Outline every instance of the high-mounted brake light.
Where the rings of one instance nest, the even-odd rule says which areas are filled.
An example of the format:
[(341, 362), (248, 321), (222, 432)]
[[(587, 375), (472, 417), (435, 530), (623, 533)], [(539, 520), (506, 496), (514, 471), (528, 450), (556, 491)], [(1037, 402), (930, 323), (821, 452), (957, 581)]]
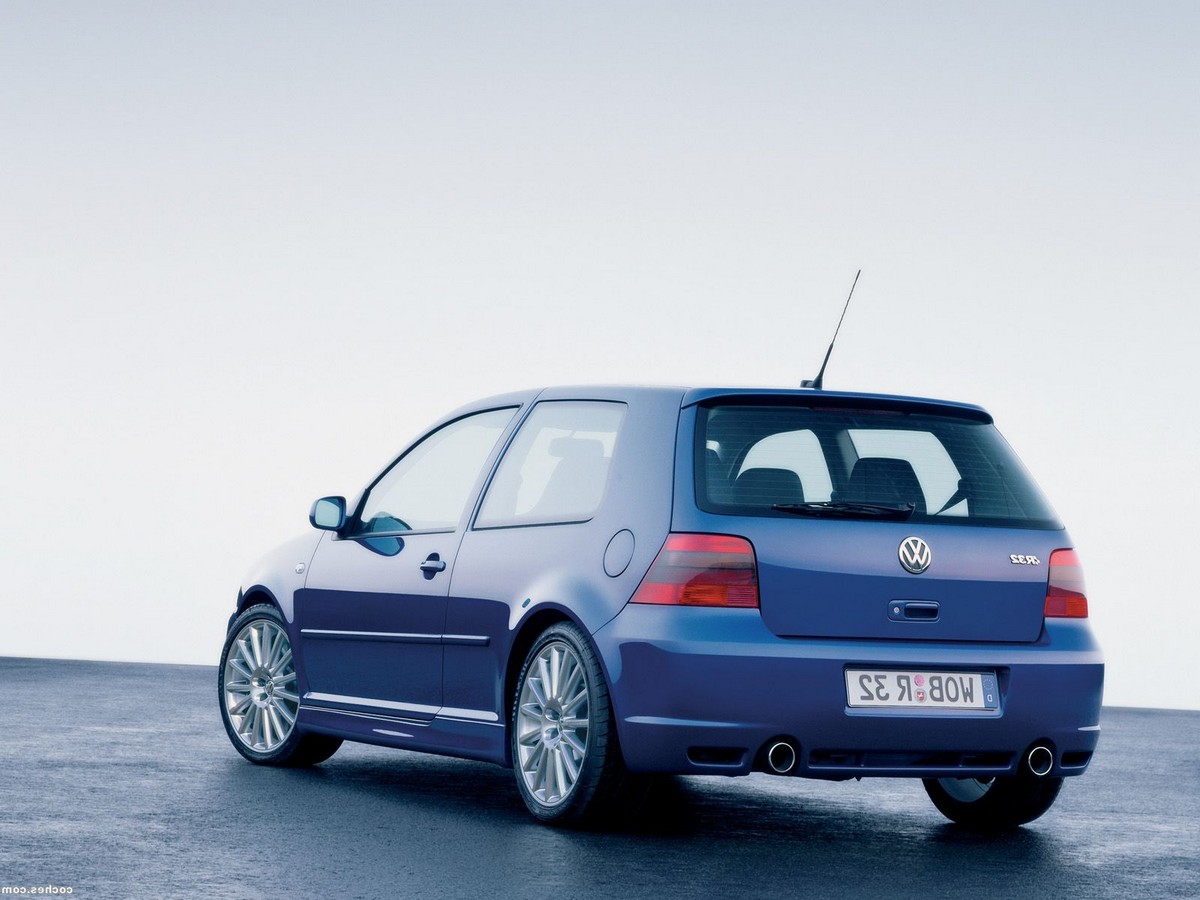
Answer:
[(1088, 605), (1083, 572), (1076, 552), (1072, 549), (1060, 549), (1052, 552), (1049, 561), (1048, 583), (1044, 611), (1045, 617), (1059, 617), (1084, 618), (1088, 617)]
[(712, 607), (757, 608), (759, 604), (756, 561), (752, 545), (745, 538), (725, 535), (674, 533), (669, 535), (665, 544), (631, 600), (636, 603)]

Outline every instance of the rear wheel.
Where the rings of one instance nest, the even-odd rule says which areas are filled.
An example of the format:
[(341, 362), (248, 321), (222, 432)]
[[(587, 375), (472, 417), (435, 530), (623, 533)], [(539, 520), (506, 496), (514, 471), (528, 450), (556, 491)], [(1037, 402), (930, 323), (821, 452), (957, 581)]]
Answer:
[(273, 606), (257, 605), (247, 609), (234, 621), (224, 647), (218, 672), (218, 689), (222, 718), (228, 735), (235, 748), (245, 757), (255, 763), (293, 767), (314, 765), (330, 757), (341, 744), (340, 740), (321, 735), (301, 733), (295, 728), (299, 705), (295, 667), (285, 621)]
[(999, 830), (1015, 828), (1038, 818), (1053, 805), (1062, 787), (1062, 777), (1037, 777), (1028, 772), (1017, 776), (988, 779), (962, 778), (924, 779), (924, 788), (937, 809), (953, 822), (978, 830)]
[(602, 670), (586, 636), (572, 623), (560, 623), (547, 628), (530, 649), (518, 679), (510, 729), (512, 755), (518, 788), (530, 813), (541, 821), (556, 825), (596, 824), (627, 812), (640, 794), (644, 782), (628, 773), (619, 748), (612, 709)]

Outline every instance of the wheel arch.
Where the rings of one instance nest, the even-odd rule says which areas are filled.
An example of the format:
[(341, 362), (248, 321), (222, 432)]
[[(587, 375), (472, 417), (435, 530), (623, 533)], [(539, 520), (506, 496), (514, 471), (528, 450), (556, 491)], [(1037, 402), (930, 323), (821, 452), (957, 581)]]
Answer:
[(600, 653), (587, 628), (565, 607), (547, 605), (535, 610), (519, 623), (510, 646), (504, 672), (502, 711), (505, 737), (504, 744), (505, 765), (509, 767), (513, 765), (510, 735), (512, 707), (516, 696), (517, 683), (521, 669), (530, 650), (541, 634), (555, 624), (568, 623), (576, 626), (589, 642), (594, 653), (600, 659)]
[(283, 616), (284, 612), (274, 594), (268, 588), (258, 583), (239, 592), (235, 610), (228, 620), (227, 629), (231, 628), (235, 620), (248, 608), (258, 605), (271, 605)]

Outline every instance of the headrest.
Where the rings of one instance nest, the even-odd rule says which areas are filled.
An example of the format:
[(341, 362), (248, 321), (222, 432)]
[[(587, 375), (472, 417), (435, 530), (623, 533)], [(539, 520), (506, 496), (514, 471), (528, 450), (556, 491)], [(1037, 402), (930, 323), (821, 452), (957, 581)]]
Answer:
[(805, 503), (802, 481), (797, 473), (788, 469), (757, 467), (743, 471), (737, 478), (733, 485), (733, 502), (746, 505), (767, 506), (783, 503)]
[(903, 459), (879, 457), (862, 457), (855, 464), (842, 499), (851, 502), (886, 504), (913, 504), (915, 514), (922, 515), (926, 513), (926, 501), (918, 479), (910, 463)]

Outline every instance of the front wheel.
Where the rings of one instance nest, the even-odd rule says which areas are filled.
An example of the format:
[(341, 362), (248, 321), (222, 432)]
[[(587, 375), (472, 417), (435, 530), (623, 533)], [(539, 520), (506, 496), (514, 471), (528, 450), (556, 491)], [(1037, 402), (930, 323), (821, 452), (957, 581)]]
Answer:
[(924, 779), (923, 784), (930, 798), (939, 811), (949, 819), (966, 827), (981, 830), (999, 830), (1015, 828), (1039, 818), (1052, 806), (1061, 790), (1063, 779), (1059, 777), (1037, 777), (1028, 772), (1017, 776), (988, 779), (958, 778)]
[(340, 740), (322, 735), (301, 733), (296, 727), (299, 702), (296, 671), (286, 625), (280, 613), (272, 606), (258, 605), (247, 608), (233, 623), (226, 641), (218, 670), (218, 690), (222, 719), (231, 742), (244, 757), (255, 763), (282, 766), (310, 766), (329, 758), (341, 744)]
[(594, 824), (627, 812), (642, 792), (643, 780), (631, 775), (625, 767), (618, 743), (613, 712), (603, 672), (587, 638), (575, 625), (563, 622), (546, 629), (530, 649), (519, 676), (511, 721), (511, 748), (518, 789), (530, 813), (538, 820), (555, 825)]

